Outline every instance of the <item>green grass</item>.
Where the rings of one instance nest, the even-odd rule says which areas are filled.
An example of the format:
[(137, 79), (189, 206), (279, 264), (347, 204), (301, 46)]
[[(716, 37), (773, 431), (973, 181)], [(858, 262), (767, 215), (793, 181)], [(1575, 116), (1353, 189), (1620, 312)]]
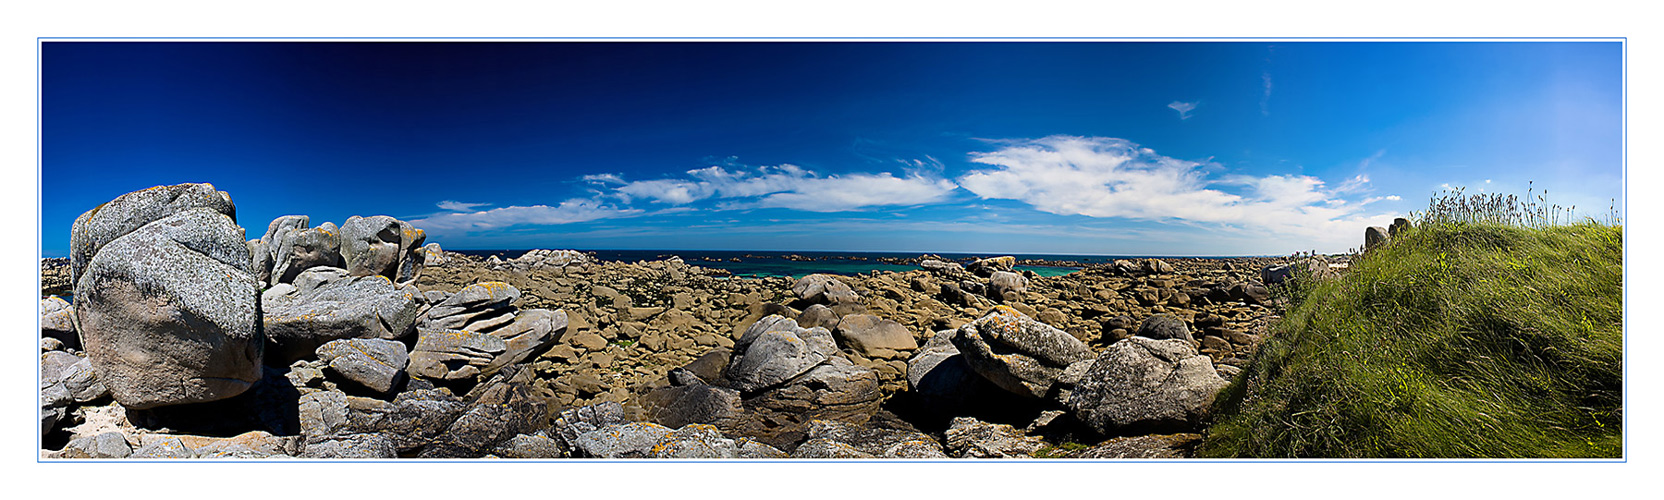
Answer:
[(1220, 395), (1200, 454), (1212, 457), (1498, 458), (1620, 457), (1622, 452), (1622, 226), (1589, 222), (1561, 226), (1458, 222), (1437, 223), (1411, 230), (1356, 261), (1348, 275), (1303, 289), (1243, 375)]

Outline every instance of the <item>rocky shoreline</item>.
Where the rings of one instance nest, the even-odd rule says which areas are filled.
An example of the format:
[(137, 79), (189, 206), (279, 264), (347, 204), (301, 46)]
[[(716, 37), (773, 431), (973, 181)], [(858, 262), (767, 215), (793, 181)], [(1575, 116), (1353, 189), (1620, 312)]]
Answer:
[(78, 218), (70, 260), (42, 260), (42, 458), (1180, 458), (1192, 455), (1214, 395), (1251, 360), (1273, 316), (1273, 293), (1263, 282), (1286, 279), (1286, 258), (1123, 260), (1052, 278), (1014, 271), (1015, 257), (995, 257), (964, 264), (920, 257), (915, 271), (747, 279), (680, 261), (604, 262), (570, 250), (537, 250), (508, 261), (443, 251), (419, 229), (387, 216), (360, 217), (310, 228), (304, 215), (278, 218), (260, 239), (243, 241), (228, 196), (202, 183), (131, 192)]

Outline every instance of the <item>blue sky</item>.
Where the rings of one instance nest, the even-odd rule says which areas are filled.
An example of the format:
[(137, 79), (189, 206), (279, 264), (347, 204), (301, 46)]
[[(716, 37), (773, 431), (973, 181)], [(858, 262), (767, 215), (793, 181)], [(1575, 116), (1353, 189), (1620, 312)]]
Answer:
[(1267, 255), (1314, 249), (1331, 253), (1361, 244), (1363, 229), (1420, 208), (1444, 185), (1523, 194), (1528, 181), (1549, 189), (1551, 200), (1597, 216), (1623, 191), (1623, 55), (1620, 43), (1412, 42), (674, 42), (414, 43), (45, 42), (41, 52), (41, 224), (43, 256), (65, 256), (74, 217), (122, 193), (162, 184), (209, 182), (232, 195), (248, 238), (258, 238), (272, 218), (292, 213), (339, 224), (349, 216), (387, 214), (412, 222), (445, 248), (713, 249), (1169, 255)]

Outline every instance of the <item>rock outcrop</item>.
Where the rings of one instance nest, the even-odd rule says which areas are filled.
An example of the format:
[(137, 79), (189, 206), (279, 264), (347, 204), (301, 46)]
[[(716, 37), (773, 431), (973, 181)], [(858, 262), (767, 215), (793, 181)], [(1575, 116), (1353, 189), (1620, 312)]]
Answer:
[[(264, 343), (259, 334), (257, 307), (259, 290), (242, 230), (228, 214), (233, 213), (228, 196), (205, 185), (184, 185), (148, 190), (125, 196), (79, 218), (73, 238), (75, 257), (86, 260), (75, 286), (75, 313), (85, 348), (116, 400), (133, 409), (218, 400), (240, 394), (261, 378), (260, 364)], [(167, 214), (146, 222), (143, 217)]]
[(266, 356), (270, 365), (282, 366), (312, 355), (321, 344), (340, 339), (400, 339), (411, 333), (424, 299), (415, 287), (397, 287), (383, 276), (350, 276), (345, 269), (330, 267), (313, 267), (299, 274), (293, 282), (274, 285), (262, 294), (264, 329), (270, 345)]
[(1134, 337), (1116, 343), (1100, 355), (1079, 379), (1066, 403), (1078, 419), (1102, 434), (1113, 435), (1135, 432), (1184, 432), (1194, 430), (1205, 415), (1218, 392), (1227, 384), (1217, 373), (1208, 357), (1199, 355), (1187, 341), (1177, 339), (1159, 340)]
[(960, 328), (952, 340), (972, 370), (1007, 391), (1032, 398), (1044, 398), (1067, 366), (1076, 362), (1092, 359), (1092, 351), (1083, 343), (1067, 333), (1035, 320), (1009, 307), (999, 306), (988, 314)]
[(390, 216), (381, 215), (368, 217), (353, 216), (340, 226), (340, 253), (346, 269), (353, 276), (384, 276), (400, 287), (414, 283), (421, 273), (424, 264), (423, 255), (420, 250), (426, 237), (425, 232)]

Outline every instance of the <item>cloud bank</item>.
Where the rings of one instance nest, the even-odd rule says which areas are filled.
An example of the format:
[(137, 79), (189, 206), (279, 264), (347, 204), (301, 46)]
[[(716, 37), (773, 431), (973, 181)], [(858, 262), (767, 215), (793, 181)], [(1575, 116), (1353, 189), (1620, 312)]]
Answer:
[[(625, 203), (641, 200), (674, 205), (682, 205), (710, 199), (734, 200), (738, 202), (726, 204), (722, 208), (782, 208), (814, 212), (841, 212), (875, 207), (929, 204), (944, 200), (957, 187), (949, 180), (915, 175), (897, 177), (890, 173), (855, 173), (823, 176), (794, 165), (784, 165), (731, 170), (716, 166), (688, 171), (687, 177), (627, 182), (612, 188), (615, 196)], [(584, 178), (599, 184), (609, 183), (620, 176), (606, 174)]]
[[(959, 185), (982, 198), (1019, 200), (1041, 211), (1054, 214), (1227, 225), (1270, 234), (1296, 236), (1328, 244), (1360, 240), (1363, 226), (1391, 220), (1393, 214), (1363, 214), (1361, 204), (1349, 204), (1342, 196), (1367, 189), (1368, 176), (1359, 175), (1330, 190), (1321, 179), (1304, 175), (1226, 176), (1214, 181), (1207, 178), (1203, 163), (1166, 157), (1126, 140), (1110, 138), (1053, 136), (1045, 138), (1011, 143), (996, 151), (971, 154), (971, 161), (990, 167), (971, 171), (958, 179)], [(1234, 194), (1218, 187), (1236, 187)]]
[(622, 209), (603, 204), (595, 200), (585, 199), (571, 199), (554, 206), (541, 205), (505, 207), (482, 211), (439, 214), (410, 221), (413, 225), (431, 231), (436, 230), (443, 231), (452, 230), (471, 231), (497, 229), (520, 225), (556, 225), (633, 215), (642, 212), (637, 209)]

